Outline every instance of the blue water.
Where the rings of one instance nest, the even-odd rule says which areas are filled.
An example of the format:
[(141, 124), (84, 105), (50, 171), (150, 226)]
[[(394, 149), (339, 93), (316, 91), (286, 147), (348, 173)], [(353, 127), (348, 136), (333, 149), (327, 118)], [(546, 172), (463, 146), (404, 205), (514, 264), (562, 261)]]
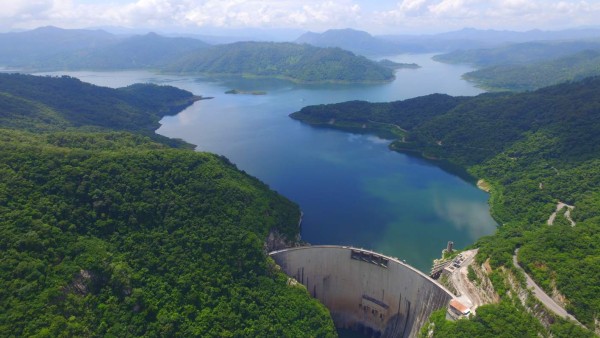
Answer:
[[(213, 99), (199, 101), (176, 116), (163, 118), (158, 134), (180, 138), (197, 145), (199, 151), (209, 151), (226, 156), (241, 169), (265, 182), (271, 187), (299, 204), (304, 213), (302, 239), (313, 244), (336, 244), (363, 247), (397, 257), (424, 271), (430, 270), (432, 259), (437, 258), (449, 239), (458, 247), (468, 245), (480, 237), (493, 232), (496, 225), (489, 215), (488, 196), (472, 184), (425, 161), (388, 150), (389, 141), (374, 136), (353, 134), (333, 130), (312, 128), (289, 118), (289, 114), (309, 104), (331, 103), (349, 100), (390, 101), (434, 93), (447, 93), (453, 95), (475, 95), (481, 92), (459, 77), (470, 68), (462, 66), (446, 65), (432, 61), (429, 55), (401, 55), (390, 59), (401, 62), (415, 62), (421, 65), (420, 69), (399, 70), (393, 83), (370, 85), (304, 85), (275, 80), (233, 78), (216, 80), (196, 77), (156, 75), (146, 72), (61, 72), (95, 84), (117, 87), (137, 82), (149, 82), (173, 85)], [(267, 95), (225, 95), (225, 90), (234, 89), (267, 91)]]

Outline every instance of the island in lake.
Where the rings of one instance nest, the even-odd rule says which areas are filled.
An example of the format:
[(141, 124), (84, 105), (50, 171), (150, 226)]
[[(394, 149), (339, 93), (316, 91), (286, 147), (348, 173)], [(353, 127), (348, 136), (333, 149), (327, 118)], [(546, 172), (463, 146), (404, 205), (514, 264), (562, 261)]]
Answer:
[(399, 69), (416, 69), (421, 68), (421, 66), (415, 63), (400, 63), (392, 61), (388, 59), (383, 59), (377, 62), (380, 65), (394, 70)]
[(225, 94), (236, 94), (255, 95), (266, 95), (267, 93), (266, 91), (252, 90), (246, 90), (233, 89), (226, 91)]

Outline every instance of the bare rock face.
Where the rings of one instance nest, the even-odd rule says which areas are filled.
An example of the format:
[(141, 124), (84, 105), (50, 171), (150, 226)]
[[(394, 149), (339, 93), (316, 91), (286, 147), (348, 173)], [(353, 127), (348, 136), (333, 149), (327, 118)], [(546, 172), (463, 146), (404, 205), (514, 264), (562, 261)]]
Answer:
[[(288, 248), (302, 246), (307, 244), (305, 243), (301, 243), (299, 233), (295, 238), (291, 239), (280, 233), (277, 229), (273, 228), (270, 232), (265, 242), (265, 248), (266, 252), (270, 252), (284, 249)], [(300, 218), (298, 222), (298, 229), (300, 230), (302, 222), (303, 213), (301, 213)], [(300, 233), (300, 231), (297, 232)]]
[(272, 229), (269, 233), (265, 243), (266, 251), (268, 252), (275, 251), (291, 247), (291, 243), (288, 242), (287, 238), (280, 234), (276, 229)]
[(65, 294), (70, 293), (76, 294), (81, 296), (85, 296), (88, 294), (93, 292), (97, 287), (97, 286), (103, 282), (103, 279), (94, 272), (90, 270), (82, 270), (77, 274), (76, 274), (73, 280), (70, 284), (63, 288), (63, 291)]

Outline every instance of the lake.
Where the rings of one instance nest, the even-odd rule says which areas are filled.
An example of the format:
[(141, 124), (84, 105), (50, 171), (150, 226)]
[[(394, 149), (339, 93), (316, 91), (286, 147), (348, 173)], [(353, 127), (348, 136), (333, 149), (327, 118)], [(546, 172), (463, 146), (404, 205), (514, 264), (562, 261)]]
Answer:
[[(482, 91), (461, 79), (461, 75), (471, 69), (464, 66), (442, 64), (431, 60), (431, 55), (401, 55), (388, 58), (394, 61), (420, 64), (423, 68), (398, 70), (395, 82), (381, 84), (359, 85), (322, 84), (318, 85), (297, 84), (280, 80), (228, 78), (219, 80), (188, 76), (158, 75), (143, 71), (120, 72), (64, 72), (44, 74), (67, 74), (98, 85), (118, 87), (138, 82), (148, 82), (173, 85), (213, 99), (199, 101), (176, 116), (163, 118), (158, 134), (179, 138), (197, 145), (199, 151), (207, 151), (226, 156), (241, 169), (265, 182), (272, 188), (299, 204), (304, 213), (302, 239), (312, 244), (350, 245), (371, 249), (400, 259), (428, 273), (433, 259), (438, 257), (448, 241), (453, 241), (459, 249), (494, 231), (496, 226), (489, 213), (488, 195), (459, 177), (423, 160), (388, 150), (389, 141), (370, 135), (361, 135), (332, 130), (313, 128), (291, 119), (288, 115), (307, 105), (338, 102), (350, 100), (391, 101), (434, 93), (446, 93), (452, 95), (476, 95)], [(230, 89), (266, 91), (267, 95), (232, 95), (223, 93)]]

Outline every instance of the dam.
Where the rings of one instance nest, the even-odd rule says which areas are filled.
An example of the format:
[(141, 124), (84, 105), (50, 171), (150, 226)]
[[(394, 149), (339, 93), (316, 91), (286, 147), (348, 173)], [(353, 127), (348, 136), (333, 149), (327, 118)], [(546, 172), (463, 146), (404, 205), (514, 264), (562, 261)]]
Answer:
[(395, 258), (382, 255), (372, 251), (344, 246), (307, 246), (274, 251), (269, 254), (288, 276), (292, 277), (305, 286), (311, 295), (321, 301), (330, 311), (336, 327), (350, 329), (364, 333), (372, 337), (415, 337), (433, 311), (447, 307), (449, 302), (454, 296), (445, 288), (421, 272)]

